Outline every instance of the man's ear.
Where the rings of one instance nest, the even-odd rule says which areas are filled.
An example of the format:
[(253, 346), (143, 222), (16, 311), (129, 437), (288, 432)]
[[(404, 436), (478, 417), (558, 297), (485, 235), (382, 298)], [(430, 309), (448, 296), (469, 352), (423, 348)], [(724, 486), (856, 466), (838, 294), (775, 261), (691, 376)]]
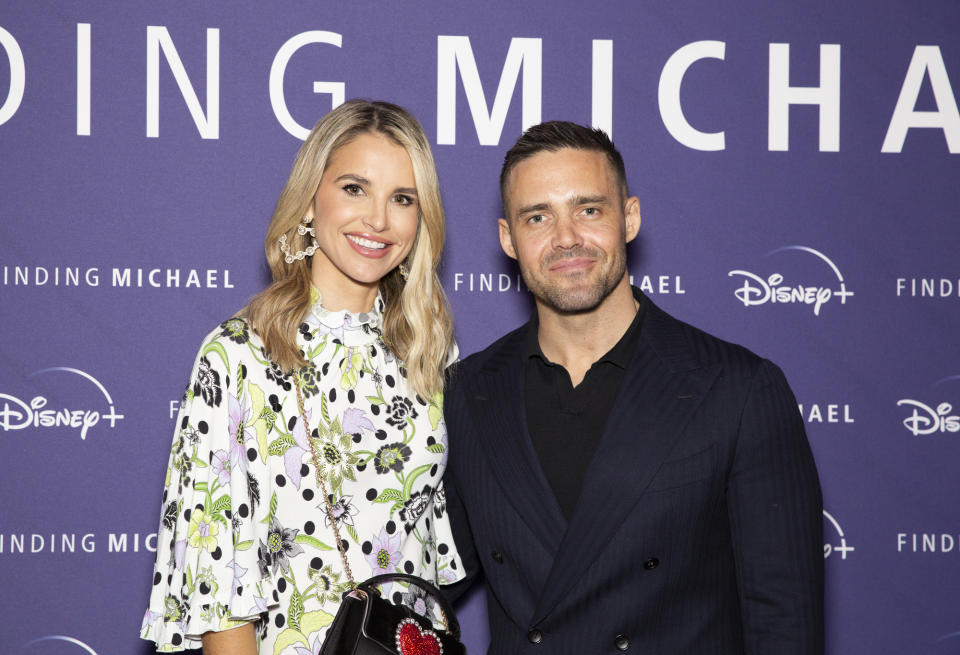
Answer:
[(515, 260), (517, 259), (516, 251), (511, 234), (509, 224), (505, 218), (498, 219), (499, 237), (501, 246), (504, 252), (511, 258)]
[(639, 200), (635, 195), (627, 199), (624, 206), (625, 222), (625, 242), (630, 242), (635, 238), (640, 228), (641, 222), (640, 205)]

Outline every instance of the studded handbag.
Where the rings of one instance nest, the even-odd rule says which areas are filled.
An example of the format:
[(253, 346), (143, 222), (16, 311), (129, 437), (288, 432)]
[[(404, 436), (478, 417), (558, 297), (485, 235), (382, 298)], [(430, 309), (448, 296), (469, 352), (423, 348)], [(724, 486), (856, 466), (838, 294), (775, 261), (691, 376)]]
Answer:
[[(329, 628), (320, 655), (465, 655), (466, 651), (459, 639), (459, 627), (451, 608), (435, 586), (419, 577), (405, 574), (384, 574), (356, 584), (355, 588), (345, 593), (337, 614)], [(405, 582), (418, 587), (431, 594), (443, 613), (447, 629), (435, 629), (429, 619), (419, 615), (405, 605), (396, 605), (381, 597), (376, 588), (380, 584), (393, 581)]]
[[(377, 575), (359, 583), (355, 581), (347, 559), (324, 480), (320, 474), (320, 457), (310, 436), (310, 428), (307, 422), (299, 380), (295, 379), (298, 407), (310, 444), (317, 481), (323, 495), (327, 514), (333, 527), (338, 549), (351, 587), (343, 594), (338, 612), (329, 627), (319, 655), (466, 655), (466, 649), (460, 641), (460, 628), (454, 612), (440, 591), (430, 582), (417, 576), (399, 573)], [(444, 628), (435, 627), (430, 619), (401, 604), (395, 604), (382, 596), (379, 590), (380, 584), (397, 582), (418, 588), (430, 596), (439, 610)]]

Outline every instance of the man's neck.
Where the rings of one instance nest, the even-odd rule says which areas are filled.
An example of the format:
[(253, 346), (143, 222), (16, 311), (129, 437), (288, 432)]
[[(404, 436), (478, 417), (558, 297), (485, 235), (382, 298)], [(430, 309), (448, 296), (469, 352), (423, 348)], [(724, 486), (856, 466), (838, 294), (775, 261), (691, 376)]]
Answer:
[(561, 365), (566, 369), (574, 386), (580, 383), (591, 366), (617, 343), (628, 329), (636, 314), (638, 307), (626, 274), (616, 288), (594, 309), (587, 312), (571, 314), (561, 313), (538, 302), (537, 307), (539, 323), (538, 339), (541, 350), (550, 361)]

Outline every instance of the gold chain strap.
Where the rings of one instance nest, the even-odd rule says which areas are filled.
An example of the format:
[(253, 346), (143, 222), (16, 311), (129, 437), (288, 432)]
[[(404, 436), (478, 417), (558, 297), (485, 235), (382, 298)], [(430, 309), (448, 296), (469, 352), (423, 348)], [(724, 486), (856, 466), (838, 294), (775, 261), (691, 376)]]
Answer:
[(301, 421), (303, 421), (307, 440), (309, 444), (315, 469), (316, 480), (322, 492), (327, 513), (334, 531), (338, 549), (352, 590), (357, 591), (357, 586), (347, 559), (338, 527), (333, 512), (329, 494), (321, 474), (320, 458), (311, 436), (311, 431), (307, 419), (298, 375), (294, 372), (294, 381)]
[[(311, 431), (307, 420), (298, 374), (294, 373), (294, 381), (301, 421), (303, 421), (307, 439), (309, 444), (314, 465), (317, 482), (323, 494), (326, 511), (334, 531), (338, 549), (352, 590), (361, 593), (365, 593), (358, 589), (346, 556), (339, 530), (333, 512), (328, 492), (320, 472), (319, 455), (311, 437)], [(438, 607), (442, 621), (445, 626), (449, 625), (446, 613), (442, 607)]]

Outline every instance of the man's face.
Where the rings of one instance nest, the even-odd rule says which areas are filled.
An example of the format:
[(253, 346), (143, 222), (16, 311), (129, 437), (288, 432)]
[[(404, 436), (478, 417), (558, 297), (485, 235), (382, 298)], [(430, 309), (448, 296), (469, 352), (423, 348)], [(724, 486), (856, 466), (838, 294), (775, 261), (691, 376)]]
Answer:
[(554, 152), (543, 151), (519, 162), (510, 173), (507, 180), (504, 203), (509, 216), (499, 221), (500, 243), (507, 255), (517, 260), (525, 283), (539, 302), (561, 313), (585, 312), (596, 308), (626, 276), (626, 243), (635, 237), (640, 225), (639, 202), (635, 196), (625, 200), (616, 175), (605, 154), (597, 151), (565, 148)]

